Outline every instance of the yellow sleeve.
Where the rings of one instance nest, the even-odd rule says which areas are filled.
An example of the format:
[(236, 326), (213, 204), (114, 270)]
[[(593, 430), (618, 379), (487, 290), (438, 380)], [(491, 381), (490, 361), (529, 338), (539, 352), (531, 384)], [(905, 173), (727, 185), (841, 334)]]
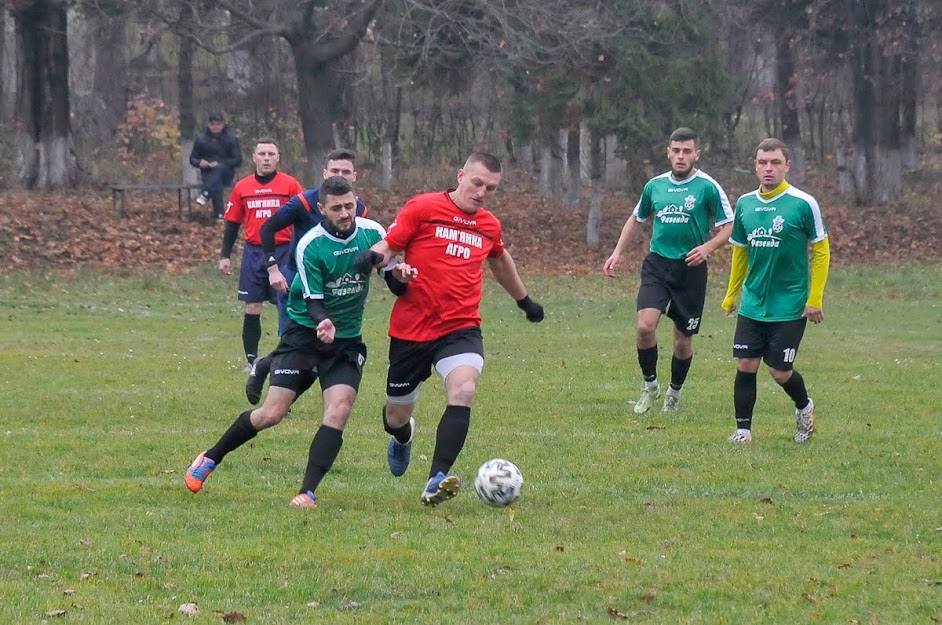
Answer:
[(825, 238), (820, 241), (812, 245), (812, 258), (810, 282), (810, 291), (809, 298), (806, 305), (814, 308), (823, 309), (823, 297), (825, 285), (828, 277), (830, 255), (828, 238)]
[(723, 309), (729, 311), (737, 304), (738, 299), (748, 268), (748, 252), (746, 247), (733, 246), (732, 253), (731, 267), (727, 291), (726, 295), (721, 305)]

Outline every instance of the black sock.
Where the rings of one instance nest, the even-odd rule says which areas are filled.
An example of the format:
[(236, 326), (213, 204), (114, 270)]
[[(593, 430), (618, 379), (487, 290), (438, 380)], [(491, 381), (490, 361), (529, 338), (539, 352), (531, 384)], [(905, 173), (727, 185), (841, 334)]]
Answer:
[(795, 403), (796, 408), (800, 410), (806, 408), (808, 404), (808, 396), (804, 380), (797, 370), (793, 370), (792, 374), (786, 382), (780, 385), (783, 389)]
[(247, 360), (250, 364), (254, 362), (258, 354), (258, 349), (261, 336), (261, 330), (260, 315), (254, 315), (245, 313), (243, 323), (242, 338), (244, 350)]
[(751, 429), (752, 416), (757, 396), (757, 389), (756, 384), (757, 374), (737, 371), (734, 386), (734, 403), (736, 424), (738, 429)]
[(671, 365), (671, 378), (670, 387), (675, 390), (680, 390), (685, 382), (687, 376), (692, 362), (692, 355), (686, 359), (679, 359), (675, 356), (672, 356)]
[(456, 460), (464, 445), (469, 430), (471, 407), (448, 405), (442, 415), (436, 434), (436, 442), (429, 477), (433, 477), (439, 472), (447, 474)]
[(386, 413), (386, 408), (384, 405), (382, 413), (384, 428), (384, 430), (395, 438), (398, 443), (403, 444), (407, 443), (412, 436), (411, 422), (408, 422), (404, 425), (397, 428), (392, 428), (387, 420)]
[(238, 448), (256, 436), (258, 432), (251, 423), (250, 416), (252, 411), (248, 410), (239, 415), (228, 429), (213, 447), (208, 450), (205, 455), (214, 461), (218, 464), (222, 461), (226, 454)]
[(309, 449), (309, 456), (306, 470), (300, 493), (314, 492), (323, 478), (329, 471), (339, 452), (343, 443), (342, 431), (322, 424), (315, 434)]
[(658, 349), (656, 345), (650, 348), (637, 348), (638, 357), (638, 361), (645, 380), (649, 382), (656, 380), (656, 372), (658, 356)]

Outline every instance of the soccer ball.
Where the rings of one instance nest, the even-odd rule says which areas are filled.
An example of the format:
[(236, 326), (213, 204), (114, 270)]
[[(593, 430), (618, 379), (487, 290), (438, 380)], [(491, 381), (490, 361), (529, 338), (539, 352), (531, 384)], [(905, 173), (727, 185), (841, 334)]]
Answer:
[(508, 506), (515, 502), (520, 495), (523, 483), (523, 476), (518, 467), (510, 461), (502, 459), (492, 459), (480, 467), (473, 483), (474, 490), (482, 502), (493, 507), (503, 507)]

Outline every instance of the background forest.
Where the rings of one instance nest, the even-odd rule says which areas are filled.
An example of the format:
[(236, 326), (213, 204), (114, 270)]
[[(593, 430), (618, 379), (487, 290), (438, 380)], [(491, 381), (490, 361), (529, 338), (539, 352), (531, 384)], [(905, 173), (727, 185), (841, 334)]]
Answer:
[(310, 185), (318, 178), (325, 152), (336, 146), (354, 146), (360, 155), (361, 185), (385, 190), (423, 185), (423, 171), (454, 168), (475, 147), (495, 152), (558, 211), (589, 203), (585, 241), (598, 245), (601, 199), (605, 190), (637, 190), (650, 175), (664, 168), (664, 138), (676, 126), (689, 125), (700, 131), (710, 169), (746, 169), (752, 146), (765, 135), (782, 137), (792, 149), (794, 183), (815, 173), (832, 180), (849, 205), (878, 206), (896, 200), (937, 171), (942, 123), (942, 10), (934, 0), (614, 0), (579, 2), (564, 0), (306, 0), (0, 0), (0, 140), (9, 158), (0, 169), (0, 187), (51, 189), (78, 184), (194, 181), (196, 174), (185, 159), (210, 110), (223, 110), (246, 150), (256, 136), (273, 135), (282, 146), (283, 168)]

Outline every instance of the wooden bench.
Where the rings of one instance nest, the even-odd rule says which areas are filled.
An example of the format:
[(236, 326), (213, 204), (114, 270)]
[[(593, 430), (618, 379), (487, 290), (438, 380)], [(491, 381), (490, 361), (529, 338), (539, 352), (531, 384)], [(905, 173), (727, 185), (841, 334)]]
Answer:
[(112, 192), (113, 208), (117, 215), (126, 215), (125, 206), (125, 193), (129, 191), (152, 192), (161, 191), (176, 190), (178, 199), (178, 216), (182, 217), (182, 208), (184, 195), (188, 206), (188, 216), (192, 218), (192, 203), (193, 203), (191, 191), (200, 189), (202, 184), (178, 183), (172, 184), (159, 184), (139, 185), (135, 184), (123, 185), (113, 185), (110, 187)]

